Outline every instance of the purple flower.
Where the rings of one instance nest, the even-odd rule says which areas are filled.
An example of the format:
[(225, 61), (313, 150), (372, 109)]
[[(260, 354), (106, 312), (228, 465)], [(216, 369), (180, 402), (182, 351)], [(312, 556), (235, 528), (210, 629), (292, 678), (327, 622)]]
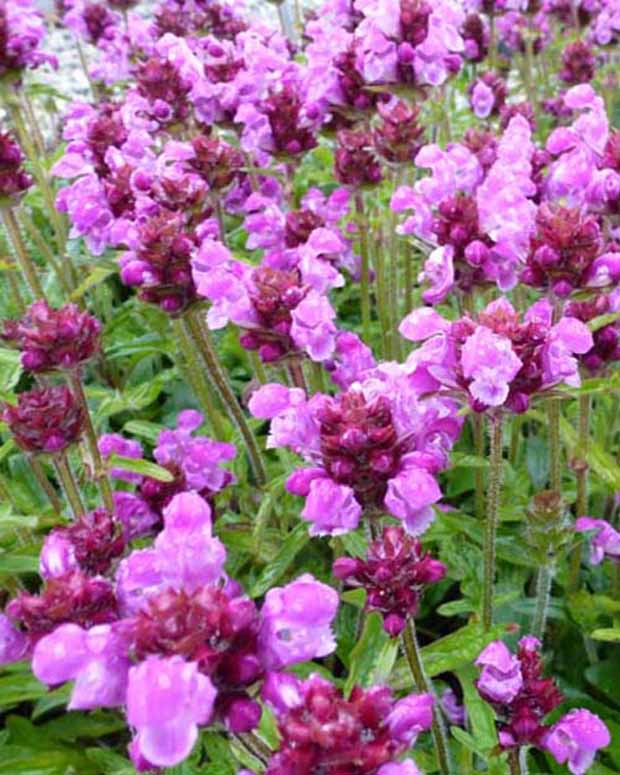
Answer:
[(590, 561), (593, 565), (597, 565), (601, 563), (606, 556), (614, 560), (620, 560), (620, 533), (610, 524), (604, 520), (589, 518), (591, 517), (579, 517), (575, 523), (575, 531), (581, 533), (592, 533), (590, 540)]
[(3, 614), (0, 614), (0, 665), (8, 664), (19, 660), (27, 656), (30, 649), (30, 642), (27, 636), (15, 627), (9, 618)]
[(311, 523), (310, 535), (341, 535), (357, 528), (362, 514), (362, 509), (355, 497), (354, 490), (350, 487), (336, 483), (329, 478), (319, 475), (310, 482), (304, 507), (301, 513), (302, 518)]
[(388, 763), (379, 768), (376, 775), (422, 775), (421, 772), (410, 758), (404, 761), (397, 763)]
[(335, 649), (336, 643), (331, 626), (337, 611), (339, 600), (338, 593), (330, 587), (317, 581), (309, 574), (305, 574), (283, 588), (276, 587), (268, 591), (261, 612), (262, 625), (259, 635), (260, 654), (266, 668), (270, 670), (279, 669), (288, 665), (328, 655)]
[(465, 727), (467, 717), (467, 713), (464, 704), (460, 703), (455, 693), (451, 688), (447, 688), (441, 695), (440, 702), (442, 709), (450, 723), (457, 726)]
[(422, 534), (430, 525), (434, 518), (434, 513), (432, 505), (441, 499), (442, 493), (434, 477), (422, 468), (413, 467), (406, 467), (396, 476), (389, 481), (384, 503), (390, 513), (403, 521), (408, 533), (415, 536)]
[(586, 709), (574, 709), (564, 716), (551, 728), (544, 741), (544, 746), (560, 764), (568, 763), (568, 768), (573, 775), (584, 775), (591, 766), (597, 751), (601, 748), (607, 747), (611, 741), (609, 730), (600, 718)]
[(0, 78), (6, 75), (21, 75), (21, 71), (27, 68), (35, 68), (46, 62), (57, 67), (56, 59), (42, 52), (40, 46), (45, 35), (45, 23), (42, 15), (31, 0), (11, 0), (0, 3), (0, 39), (2, 43), (0, 54)]
[(31, 453), (56, 453), (64, 450), (80, 438), (84, 420), (82, 408), (68, 388), (62, 384), (35, 390), (19, 393), (17, 406), (6, 404), (0, 416), (7, 424), (19, 447)]
[(429, 729), (432, 725), (434, 700), (430, 694), (422, 694), (418, 695), (410, 695), (398, 701), (394, 706), (387, 718), (387, 723), (393, 739), (408, 747), (412, 746), (421, 732)]
[(23, 168), (24, 156), (19, 145), (9, 133), (0, 133), (0, 201), (4, 200), (10, 202), (14, 200), (19, 200), (20, 196), (32, 185), (32, 179)]
[(483, 650), (476, 660), (475, 664), (483, 668), (477, 684), (479, 691), (487, 698), (498, 703), (508, 703), (516, 697), (523, 685), (523, 680), (520, 663), (517, 657), (511, 653), (502, 641), (494, 641)]
[(127, 693), (127, 719), (136, 732), (133, 742), (132, 758), (138, 756), (158, 767), (175, 766), (189, 755), (198, 737), (198, 726), (207, 723), (212, 715), (216, 691), (209, 678), (199, 672), (195, 662), (186, 662), (178, 656), (166, 658), (150, 656), (145, 661), (130, 669)]
[[(119, 434), (113, 433), (108, 433), (99, 437), (98, 442), (98, 448), (104, 460), (114, 454), (135, 459), (141, 459), (143, 455), (142, 445), (138, 441), (126, 439)], [(142, 479), (142, 475), (119, 468), (110, 468), (109, 473), (112, 477), (134, 483), (140, 483)]]
[(180, 413), (177, 418), (177, 430), (162, 430), (153, 454), (156, 461), (164, 467), (178, 467), (183, 470), (188, 487), (199, 492), (208, 491), (215, 494), (233, 481), (233, 475), (220, 465), (236, 457), (236, 450), (233, 444), (215, 441), (204, 436), (192, 437), (193, 432), (203, 423), (203, 417), (198, 411), (187, 410)]
[(100, 625), (87, 630), (75, 624), (63, 624), (39, 641), (34, 650), (32, 665), (33, 672), (38, 679), (49, 685), (54, 686), (75, 679), (68, 708), (85, 710), (101, 707), (115, 707), (123, 704), (127, 685), (127, 676), (130, 665), (127, 640), (115, 625)]
[(59, 577), (65, 575), (66, 573), (79, 567), (75, 554), (75, 550), (73, 545), (69, 538), (59, 531), (52, 531), (45, 539), (41, 550), (39, 562), (39, 573), (44, 579), (55, 577)]

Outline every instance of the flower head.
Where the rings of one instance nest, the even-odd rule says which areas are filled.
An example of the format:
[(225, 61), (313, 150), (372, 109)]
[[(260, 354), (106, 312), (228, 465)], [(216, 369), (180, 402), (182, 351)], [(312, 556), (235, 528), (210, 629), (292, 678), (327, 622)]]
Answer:
[(86, 312), (82, 312), (75, 304), (68, 304), (57, 310), (51, 308), (46, 301), (37, 301), (32, 304), (23, 318), (18, 321), (7, 321), (1, 337), (17, 347), (22, 351), (22, 366), (29, 371), (42, 372), (58, 369), (73, 369), (93, 356), (100, 346), (99, 338), (101, 326), (98, 320)]
[(371, 543), (365, 559), (338, 558), (333, 567), (334, 575), (350, 586), (364, 588), (367, 594), (366, 605), (367, 610), (377, 610), (382, 614), (386, 631), (392, 636), (398, 635), (405, 626), (407, 618), (416, 615), (421, 597), (426, 586), (438, 582), (445, 576), (446, 567), (423, 550), (418, 540), (406, 534), (402, 527), (384, 527), (382, 536)]
[(575, 530), (579, 533), (587, 533), (591, 534), (590, 545), (590, 562), (594, 565), (600, 564), (606, 557), (615, 560), (620, 560), (620, 533), (610, 524), (604, 520), (587, 517), (584, 516), (577, 519), (575, 523)]
[(9, 133), (0, 133), (0, 202), (4, 200), (9, 201), (19, 198), (32, 184), (32, 179), (25, 170), (23, 166), (24, 156), (19, 145)]
[(263, 688), (263, 698), (275, 711), (281, 740), (279, 749), (271, 758), (267, 766), (268, 775), (288, 774), (309, 775), (318, 771), (331, 775), (337, 775), (341, 770), (341, 762), (347, 762), (351, 775), (405, 775), (409, 773), (408, 768), (401, 769), (395, 762), (401, 753), (411, 746), (421, 732), (431, 727), (433, 699), (428, 695), (411, 695), (395, 702), (388, 687), (375, 686), (365, 689), (354, 687), (349, 698), (345, 699), (337, 688), (316, 674), (304, 681), (285, 674), (270, 673)]
[(35, 453), (56, 453), (61, 452), (80, 438), (84, 421), (82, 409), (67, 386), (60, 385), (19, 393), (17, 406), (6, 404), (1, 417), (8, 425), (18, 445), (27, 452)]

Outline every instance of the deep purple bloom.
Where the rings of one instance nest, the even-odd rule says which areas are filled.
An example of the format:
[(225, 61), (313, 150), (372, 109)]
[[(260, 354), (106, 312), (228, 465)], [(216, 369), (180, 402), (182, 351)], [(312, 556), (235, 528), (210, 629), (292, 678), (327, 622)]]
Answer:
[(276, 716), (281, 740), (279, 749), (271, 758), (267, 766), (268, 775), (310, 775), (319, 771), (331, 775), (338, 775), (342, 770), (342, 763), (355, 763), (355, 770), (373, 775), (410, 775), (417, 770), (395, 763), (399, 755), (411, 746), (421, 732), (429, 729), (432, 722), (433, 698), (429, 695), (411, 695), (395, 702), (389, 688), (376, 686), (365, 689), (354, 687), (348, 699), (344, 698), (337, 688), (316, 674), (304, 681), (285, 674), (271, 673), (263, 686), (263, 698), (272, 708)]
[(338, 134), (338, 144), (335, 154), (335, 176), (341, 184), (356, 188), (374, 185), (380, 182), (382, 178), (381, 166), (376, 156), (372, 133), (362, 130), (341, 130)]
[(18, 445), (27, 452), (35, 453), (60, 453), (80, 438), (84, 421), (82, 409), (67, 386), (59, 385), (41, 389), (35, 389), (19, 394), (17, 406), (6, 404), (1, 417), (6, 422)]
[(32, 184), (32, 179), (25, 170), (23, 166), (24, 156), (19, 145), (9, 133), (0, 133), (0, 201), (10, 202), (20, 197)]
[(594, 77), (596, 69), (596, 61), (591, 47), (581, 39), (567, 45), (562, 53), (562, 68), (559, 74), (560, 79), (571, 86), (591, 81)]
[(50, 307), (46, 301), (37, 301), (31, 305), (22, 320), (6, 322), (1, 337), (21, 350), (22, 354), (22, 365), (25, 369), (36, 373), (59, 369), (66, 370), (73, 369), (88, 360), (99, 350), (101, 325), (98, 320), (86, 312), (81, 311), (75, 304), (68, 304), (56, 310)]
[(494, 707), (498, 716), (499, 741), (503, 749), (528, 745), (532, 745), (542, 748), (549, 730), (543, 722), (544, 717), (562, 702), (562, 696), (552, 678), (544, 678), (540, 641), (530, 635), (520, 639), (517, 655), (513, 655), (501, 641), (495, 641), (485, 648), (475, 663), (483, 668), (476, 686), (482, 697)]
[(407, 618), (416, 615), (421, 597), (426, 586), (440, 581), (446, 573), (446, 566), (423, 551), (419, 541), (405, 533), (401, 527), (384, 527), (382, 536), (371, 543), (365, 560), (344, 557), (338, 558), (333, 565), (333, 574), (350, 586), (366, 589), (366, 609), (378, 611), (382, 614), (386, 631), (393, 637), (399, 634), (405, 626)]
[(506, 82), (497, 74), (491, 71), (487, 71), (475, 80), (469, 87), (469, 95), (470, 105), (475, 114), (479, 118), (487, 118), (490, 116), (499, 114), (505, 102), (508, 91)]
[(45, 23), (42, 15), (31, 0), (1, 0), (0, 5), (0, 78), (6, 75), (19, 76), (25, 68), (35, 68), (44, 63), (57, 66), (56, 59), (43, 53), (40, 48), (41, 43), (45, 35)]

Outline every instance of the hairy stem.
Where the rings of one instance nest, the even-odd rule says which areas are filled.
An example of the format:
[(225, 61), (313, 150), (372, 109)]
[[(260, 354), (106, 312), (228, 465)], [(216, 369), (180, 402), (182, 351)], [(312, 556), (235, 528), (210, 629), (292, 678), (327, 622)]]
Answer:
[(364, 206), (364, 201), (362, 192), (358, 191), (355, 196), (355, 204), (358, 217), (359, 240), (359, 244), (361, 256), (361, 281), (360, 285), (361, 295), (361, 312), (363, 336), (366, 344), (370, 345), (371, 320), (370, 276), (368, 234), (368, 224)]
[(54, 466), (57, 473), (60, 484), (75, 518), (84, 517), (85, 511), (79, 491), (72, 472), (65, 454), (60, 454), (53, 457)]
[(114, 513), (114, 502), (112, 489), (98, 446), (98, 440), (84, 391), (79, 371), (74, 370), (69, 373), (68, 378), (70, 386), (83, 411), (85, 436), (93, 471), (93, 476), (99, 488), (105, 507), (110, 513)]
[(35, 299), (44, 299), (44, 292), (35, 267), (31, 259), (24, 243), (22, 237), (15, 215), (11, 207), (4, 206), (0, 208), (3, 223), (7, 232), (15, 253), (16, 258), (28, 286), (32, 294)]
[[(475, 467), (475, 512), (478, 519), (482, 520), (484, 516), (485, 500), (485, 492), (484, 469), (481, 467)], [(484, 429), (483, 415), (475, 411), (472, 415), (473, 432), (475, 449), (476, 456), (481, 459), (484, 457), (485, 448)]]
[(45, 493), (55, 513), (59, 516), (62, 512), (62, 503), (57, 494), (54, 488), (50, 482), (39, 460), (34, 455), (29, 458), (30, 465), (34, 475), (41, 488)]
[(185, 317), (188, 332), (196, 349), (200, 354), (223, 403), (242, 436), (246, 445), (248, 454), (257, 482), (261, 485), (266, 483), (267, 477), (259, 447), (246, 419), (245, 415), (231, 386), (226, 373), (220, 363), (219, 358), (211, 340), (210, 333), (195, 311), (190, 310)]
[(220, 411), (217, 406), (211, 387), (199, 365), (200, 356), (196, 353), (187, 323), (183, 318), (172, 319), (173, 332), (180, 348), (182, 364), (178, 363), (181, 367), (203, 412), (208, 421), (212, 431), (216, 438), (220, 439), (224, 438), (224, 429)]
[(542, 641), (545, 633), (552, 581), (553, 571), (551, 564), (547, 564), (541, 566), (538, 570), (536, 588), (536, 602), (534, 614), (532, 621), (531, 630), (532, 635)]
[(553, 398), (549, 402), (548, 416), (549, 428), (549, 472), (550, 489), (560, 493), (561, 491), (561, 455), (560, 424), (560, 399)]
[[(63, 267), (55, 257), (47, 242), (43, 237), (30, 217), (25, 213), (22, 207), (19, 213), (19, 220), (31, 239), (46, 261), (51, 267), (56, 275), (59, 283), (65, 294), (69, 297), (75, 284), (72, 280), (76, 279), (72, 276), (72, 267)], [(66, 269), (70, 277), (67, 277)]]
[(493, 595), (496, 564), (496, 537), (499, 518), (499, 511), (502, 477), (503, 454), (502, 419), (501, 414), (492, 414), (489, 416), (490, 434), (489, 475), (485, 532), (484, 539), (484, 565), (482, 615), (482, 622), (485, 630), (489, 630), (493, 622)]
[[(575, 509), (577, 518), (588, 515), (588, 467), (587, 458), (589, 442), (590, 428), (591, 399), (589, 395), (582, 395), (579, 399), (578, 450), (579, 459), (575, 461), (577, 493)], [(579, 580), (581, 560), (581, 542), (572, 551), (570, 558), (568, 590), (573, 593), (579, 586)]]
[[(413, 618), (410, 617), (402, 633), (402, 640), (403, 648), (416, 687), (418, 691), (431, 694), (434, 698), (433, 687), (425, 672)], [(437, 756), (439, 772), (443, 775), (450, 775), (451, 771), (450, 753), (447, 738), (446, 730), (438, 703), (435, 701), (433, 708), (433, 717), (432, 732)]]
[(510, 775), (528, 775), (527, 764), (526, 762), (527, 758), (527, 752), (525, 748), (515, 748), (510, 750), (508, 759)]

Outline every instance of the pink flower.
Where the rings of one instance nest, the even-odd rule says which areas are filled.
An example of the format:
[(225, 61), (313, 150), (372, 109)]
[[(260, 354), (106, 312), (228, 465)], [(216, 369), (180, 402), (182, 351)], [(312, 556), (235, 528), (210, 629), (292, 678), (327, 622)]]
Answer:
[(597, 565), (601, 563), (606, 556), (614, 560), (620, 560), (620, 533), (610, 524), (604, 520), (587, 517), (579, 517), (575, 523), (575, 531), (581, 533), (592, 533), (590, 540), (590, 561), (593, 565)]
[(593, 763), (596, 752), (601, 748), (607, 747), (611, 741), (609, 730), (600, 718), (586, 709), (574, 709), (564, 716), (551, 728), (544, 741), (544, 746), (560, 764), (567, 763), (570, 771), (573, 775), (584, 775)]
[(186, 662), (179, 656), (165, 658), (150, 656), (145, 661), (130, 669), (127, 693), (127, 719), (136, 731), (131, 752), (133, 757), (142, 757), (153, 766), (166, 767), (178, 764), (189, 755), (198, 737), (198, 726), (208, 723), (213, 711), (216, 690), (208, 677), (198, 672), (196, 662)]

